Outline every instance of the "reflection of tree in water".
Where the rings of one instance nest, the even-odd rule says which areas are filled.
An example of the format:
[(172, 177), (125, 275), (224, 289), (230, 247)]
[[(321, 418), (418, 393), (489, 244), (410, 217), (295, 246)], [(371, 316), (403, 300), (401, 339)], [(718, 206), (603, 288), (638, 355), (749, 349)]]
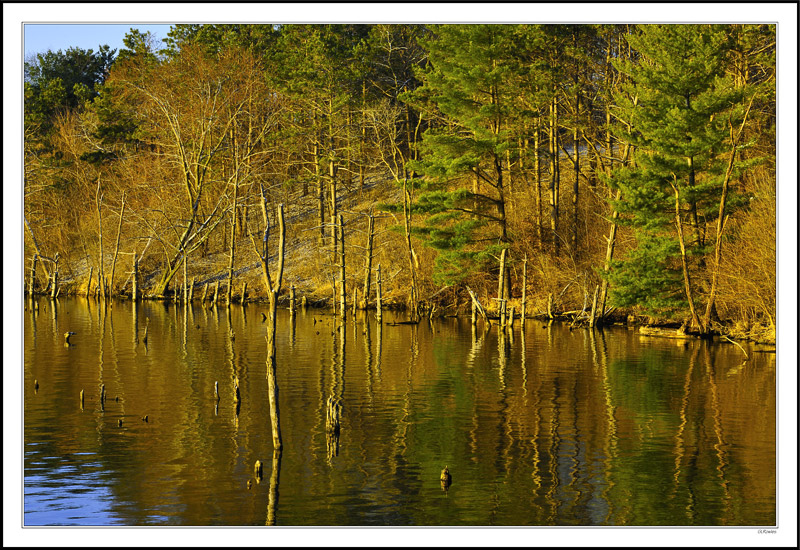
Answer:
[(271, 526), (277, 525), (277, 513), (279, 494), (279, 487), (282, 450), (278, 448), (273, 450), (272, 470), (269, 489), (267, 518), (266, 525)]
[[(333, 333), (334, 351), (332, 358), (332, 367), (331, 386), (329, 392), (329, 397), (326, 403), (326, 442), (328, 463), (339, 454), (339, 438), (343, 396), (344, 392), (345, 351), (346, 343), (346, 321), (344, 317)], [(338, 354), (336, 348), (337, 337), (338, 338)]]

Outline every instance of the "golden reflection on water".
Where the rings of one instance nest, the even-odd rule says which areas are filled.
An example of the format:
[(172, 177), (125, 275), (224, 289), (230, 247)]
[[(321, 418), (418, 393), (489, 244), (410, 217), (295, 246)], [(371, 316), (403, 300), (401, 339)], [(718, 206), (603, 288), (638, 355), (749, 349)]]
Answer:
[(717, 385), (715, 379), (714, 356), (707, 347), (704, 350), (704, 357), (706, 365), (706, 372), (710, 389), (714, 424), (714, 431), (716, 438), (714, 445), (718, 461), (717, 470), (720, 483), (724, 493), (723, 505), (724, 509), (724, 517), (727, 517), (730, 509), (731, 497), (729, 486), (729, 482), (726, 476), (727, 460), (725, 449), (725, 445), (722, 428), (721, 413)]
[[(681, 486), (681, 465), (685, 458), (685, 447), (684, 432), (688, 423), (687, 414), (687, 409), (689, 405), (692, 375), (696, 358), (696, 351), (693, 351), (688, 368), (686, 372), (679, 415), (680, 422), (675, 437), (675, 450), (674, 473), (673, 477), (674, 481), (674, 486), (671, 494), (671, 498), (676, 498)], [(688, 522), (692, 520), (691, 507), (687, 505), (686, 509)]]
[[(679, 348), (672, 342), (642, 339), (624, 330), (568, 331), (554, 323), (531, 322), (515, 336), (492, 330), (479, 332), (457, 320), (383, 327), (361, 313), (344, 323), (316, 312), (279, 315), (280, 397), (287, 442), (281, 458), (273, 456), (272, 480), (247, 492), (253, 463), (272, 454), (266, 393), (264, 337), (257, 306), (183, 308), (163, 304), (81, 300), (34, 307), (25, 316), (25, 411), (26, 471), (72, 491), (69, 478), (50, 477), (38, 464), (68, 460), (74, 452), (95, 455), (117, 513), (131, 523), (216, 524), (339, 524), (526, 525), (744, 525), (774, 521), (774, 357), (756, 357), (734, 372), (729, 365), (741, 363), (738, 350), (701, 341)], [(343, 400), (342, 431), (338, 442), (326, 437), (323, 415), (329, 395)], [(447, 464), (453, 473), (454, 485), (442, 494), (437, 473)], [(30, 504), (31, 521), (57, 504)], [(64, 330), (78, 331), (73, 347), (63, 348)], [(81, 388), (87, 393), (84, 412), (76, 402)], [(149, 348), (141, 340), (142, 324), (149, 327)], [(107, 402), (99, 403), (99, 384), (106, 385)], [(238, 378), (242, 400), (235, 402), (233, 388)], [(277, 510), (279, 480), (283, 480), (280, 515)], [(214, 383), (219, 382), (220, 401), (215, 400)], [(28, 390), (35, 378), (42, 387)]]

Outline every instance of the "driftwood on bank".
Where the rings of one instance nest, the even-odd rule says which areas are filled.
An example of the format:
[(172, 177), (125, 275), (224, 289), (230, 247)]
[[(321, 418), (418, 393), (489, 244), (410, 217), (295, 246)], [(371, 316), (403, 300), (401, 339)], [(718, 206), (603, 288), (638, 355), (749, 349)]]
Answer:
[(696, 336), (685, 332), (683, 328), (674, 329), (657, 327), (641, 326), (639, 329), (639, 335), (679, 339), (694, 339)]

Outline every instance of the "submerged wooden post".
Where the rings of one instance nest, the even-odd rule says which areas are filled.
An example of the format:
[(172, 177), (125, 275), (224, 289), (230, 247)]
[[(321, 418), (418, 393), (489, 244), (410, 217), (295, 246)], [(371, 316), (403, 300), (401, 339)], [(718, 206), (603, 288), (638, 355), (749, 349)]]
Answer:
[(552, 293), (549, 293), (548, 296), (547, 311), (548, 319), (553, 319), (552, 307), (553, 303), (553, 297)]
[(218, 279), (215, 284), (215, 286), (213, 298), (213, 302), (217, 304), (219, 291), (219, 286), (220, 284)]
[(263, 476), (263, 466), (260, 460), (256, 460), (254, 466), (254, 476), (258, 484), (261, 480)]
[(527, 287), (527, 254), (523, 260), (523, 275), (522, 292), (521, 315), (521, 323), (524, 328), (526, 317), (526, 309)]
[(81, 389), (80, 394), (80, 405), (82, 411), (84, 408), (84, 391), (85, 390)]
[(292, 313), (294, 313), (296, 308), (296, 290), (294, 285), (291, 285), (290, 290), (290, 308), (289, 308)]
[(245, 280), (242, 287), (240, 303), (244, 305), (246, 301), (247, 283)]
[(220, 399), (220, 397), (218, 387), (218, 381), (215, 381), (214, 391), (215, 393), (215, 399), (218, 403)]
[(206, 302), (208, 293), (208, 284), (207, 282), (204, 286), (204, 290), (201, 301), (201, 304), (204, 304)]
[(305, 310), (307, 306), (307, 298), (304, 294), (301, 298), (301, 307)]
[(352, 314), (354, 318), (356, 315), (357, 310), (358, 306), (358, 289), (356, 286), (353, 291), (353, 297)]
[(132, 287), (132, 299), (135, 303), (138, 299), (138, 262), (139, 260), (136, 252), (134, 252), (133, 257), (133, 264)]
[(381, 266), (379, 263), (377, 267), (376, 280), (376, 304), (377, 310), (376, 315), (379, 325), (382, 321), (382, 289), (381, 270)]
[(511, 306), (508, 313), (507, 318), (507, 325), (508, 329), (513, 329), (514, 315), (514, 308), (515, 307)]
[(596, 314), (596, 310), (598, 297), (599, 287), (597, 284), (596, 286), (593, 299), (589, 325), (591, 329), (595, 326)]
[(188, 301), (191, 302), (193, 301), (193, 297), (196, 279), (196, 277), (193, 277), (190, 284)]

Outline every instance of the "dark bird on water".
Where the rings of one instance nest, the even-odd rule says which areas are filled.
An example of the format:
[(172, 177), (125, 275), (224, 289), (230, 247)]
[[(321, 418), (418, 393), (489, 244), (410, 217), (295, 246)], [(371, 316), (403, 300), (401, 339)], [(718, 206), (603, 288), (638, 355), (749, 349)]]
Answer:
[(146, 416), (142, 417), (142, 421), (144, 422), (148, 422), (148, 415), (144, 415)]
[(70, 331), (64, 333), (65, 342), (66, 344), (70, 344), (70, 340), (69, 342), (70, 337), (78, 333)]
[(444, 483), (449, 484), (452, 482), (452, 477), (447, 466), (445, 466), (445, 467), (442, 471), (440, 476), (440, 480)]

